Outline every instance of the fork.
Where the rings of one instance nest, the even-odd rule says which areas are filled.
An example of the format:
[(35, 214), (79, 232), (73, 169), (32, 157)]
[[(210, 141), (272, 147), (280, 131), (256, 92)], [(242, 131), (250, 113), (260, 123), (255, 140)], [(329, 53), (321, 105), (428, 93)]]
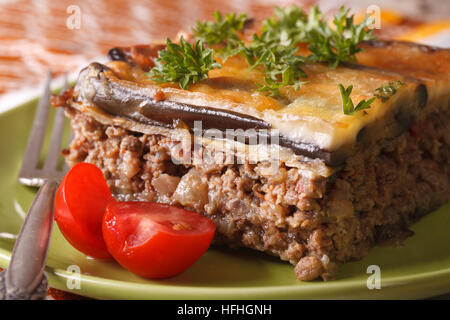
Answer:
[[(50, 89), (51, 75), (49, 70), (46, 80), (44, 91), (37, 108), (35, 117), (18, 180), (22, 184), (35, 187), (41, 186), (33, 202), (22, 226), (13, 249), (8, 269), (0, 273), (0, 299), (13, 300), (45, 299), (48, 283), (44, 270), (54, 218), (53, 209), (54, 196), (59, 183), (63, 177), (66, 170), (66, 166), (61, 170), (57, 169), (64, 126), (64, 112), (61, 107), (56, 111), (49, 149), (43, 167), (37, 168), (45, 135), (49, 110), (51, 93)], [(61, 93), (67, 89), (67, 75), (66, 73)]]

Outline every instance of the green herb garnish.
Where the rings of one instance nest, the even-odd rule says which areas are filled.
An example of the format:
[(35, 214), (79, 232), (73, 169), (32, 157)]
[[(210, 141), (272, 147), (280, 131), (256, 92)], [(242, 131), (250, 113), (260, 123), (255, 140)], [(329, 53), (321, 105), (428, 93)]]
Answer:
[(235, 54), (234, 50), (242, 43), (237, 32), (243, 29), (244, 24), (247, 19), (247, 15), (243, 14), (236, 15), (235, 13), (227, 14), (224, 17), (219, 11), (215, 11), (214, 15), (215, 21), (209, 21), (205, 22), (197, 21), (195, 26), (192, 30), (195, 38), (204, 42), (208, 45), (217, 45), (222, 44), (225, 48), (216, 49), (217, 52), (226, 58)]
[[(341, 7), (340, 11), (334, 18), (333, 22), (334, 28), (330, 27), (328, 22), (317, 7), (312, 7), (308, 15), (300, 7), (294, 6), (289, 8), (276, 8), (274, 17), (263, 21), (262, 33), (260, 37), (254, 36), (254, 40), (246, 49), (241, 51), (252, 66), (252, 58), (265, 66), (265, 85), (259, 85), (259, 91), (269, 91), (271, 95), (280, 95), (279, 88), (288, 85), (293, 85), (297, 90), (303, 82), (298, 79), (306, 76), (305, 72), (300, 68), (304, 63), (306, 59), (297, 54), (297, 45), (302, 42), (308, 43), (308, 48), (312, 53), (307, 59), (313, 61), (327, 61), (330, 67), (335, 68), (342, 62), (356, 60), (355, 54), (361, 51), (356, 45), (364, 40), (372, 39), (371, 32), (367, 28), (371, 21), (366, 17), (362, 24), (354, 25), (353, 20), (353, 15), (349, 16), (349, 11)], [(285, 72), (284, 76), (279, 75)]]
[(338, 84), (339, 89), (341, 94), (343, 106), (343, 110), (344, 114), (349, 115), (353, 115), (355, 112), (370, 108), (370, 106), (376, 98), (374, 97), (366, 101), (367, 100), (361, 100), (355, 107), (353, 102), (351, 98), (350, 97), (353, 87), (353, 85), (351, 85), (347, 88), (345, 89), (342, 84)]
[(293, 85), (297, 91), (303, 82), (298, 79), (301, 77), (306, 77), (306, 73), (300, 68), (304, 63), (304, 58), (299, 55), (295, 55), (298, 49), (296, 46), (288, 45), (281, 45), (274, 40), (269, 40), (265, 32), (260, 36), (255, 34), (253, 40), (248, 47), (242, 46), (240, 53), (244, 55), (252, 69), (258, 66), (263, 66), (265, 75), (264, 84), (258, 84), (258, 91), (268, 92), (272, 96), (281, 96), (279, 88), (289, 85)]
[(306, 38), (306, 32), (305, 23), (307, 20), (307, 14), (300, 8), (296, 6), (294, 6), (287, 8), (283, 8), (275, 7), (275, 16), (271, 18), (267, 19), (262, 22), (262, 32), (266, 34), (266, 39), (275, 41), (283, 45), (290, 45), (304, 42)]
[(184, 41), (182, 36), (180, 40), (180, 45), (174, 43), (167, 37), (167, 48), (158, 51), (158, 57), (155, 61), (155, 67), (151, 70), (149, 74), (154, 81), (158, 83), (165, 83), (169, 82), (178, 83), (182, 89), (188, 89), (189, 84), (198, 82), (208, 78), (208, 73), (211, 69), (218, 68), (222, 66), (213, 59), (213, 50), (208, 48), (204, 48), (202, 41), (198, 40), (194, 46)]
[[(269, 92), (270, 96), (281, 96), (279, 88), (289, 85), (294, 85), (297, 90), (303, 82), (299, 81), (299, 77), (306, 77), (305, 72), (300, 68), (304, 63), (304, 57), (295, 54), (299, 48), (292, 45), (281, 45), (277, 39), (272, 39), (268, 33), (264, 31), (260, 36), (253, 34), (253, 40), (247, 47), (244, 43), (238, 36), (236, 31), (242, 29), (242, 25), (247, 16), (239, 15), (237, 19), (235, 15), (226, 15), (225, 21), (219, 12), (215, 13), (216, 22), (197, 23), (197, 27), (194, 31), (197, 39), (205, 39), (210, 44), (225, 44), (224, 48), (215, 50), (225, 59), (238, 54), (243, 55), (252, 69), (258, 66), (263, 66), (265, 75), (264, 84), (257, 84), (259, 91)], [(204, 33), (207, 29), (212, 31)], [(223, 36), (228, 33), (228, 37)], [(240, 23), (236, 22), (239, 18)]]
[(341, 62), (356, 61), (355, 55), (363, 49), (356, 47), (361, 41), (373, 39), (372, 32), (368, 27), (372, 21), (367, 15), (361, 24), (355, 25), (353, 21), (354, 15), (348, 15), (349, 11), (341, 7), (339, 13), (334, 16), (333, 23), (333, 27), (330, 27), (327, 21), (323, 19), (322, 14), (317, 7), (313, 7), (308, 16), (306, 39), (308, 44), (308, 48), (312, 53), (309, 60), (328, 62), (329, 67), (336, 68)]
[(333, 23), (331, 27), (317, 6), (311, 8), (308, 15), (300, 8), (295, 6), (290, 8), (276, 8), (276, 17), (263, 21), (263, 31), (267, 32), (270, 39), (276, 40), (282, 44), (297, 44), (303, 42), (308, 44), (308, 48), (312, 53), (307, 59), (314, 61), (328, 62), (330, 67), (336, 68), (340, 62), (355, 61), (355, 54), (361, 51), (356, 45), (365, 40), (373, 39), (372, 32), (368, 27), (372, 22), (367, 15), (362, 23), (357, 25), (354, 24), (354, 16), (349, 14), (350, 11), (341, 6), (339, 13), (334, 16)]
[(374, 95), (375, 97), (380, 99), (382, 102), (386, 102), (390, 97), (394, 95), (401, 86), (405, 85), (402, 81), (398, 80), (396, 81), (392, 81), (387, 84), (382, 84), (379, 88), (375, 89), (376, 93)]
[[(301, 8), (294, 6), (290, 8), (276, 8), (274, 17), (263, 21), (261, 35), (254, 35), (251, 43), (247, 45), (240, 38), (238, 32), (242, 29), (247, 18), (245, 14), (236, 15), (235, 13), (223, 15), (217, 10), (214, 14), (215, 21), (202, 22), (198, 21), (193, 29), (194, 36), (197, 41), (194, 48), (182, 39), (180, 45), (174, 44), (167, 39), (167, 49), (160, 51), (155, 68), (151, 70), (150, 74), (157, 83), (170, 82), (178, 82), (182, 88), (186, 89), (190, 83), (195, 83), (203, 79), (207, 78), (209, 69), (222, 67), (213, 58), (213, 50), (202, 47), (204, 43), (215, 47), (214, 52), (225, 60), (229, 57), (240, 54), (246, 58), (250, 68), (263, 66), (265, 76), (263, 84), (258, 84), (258, 91), (268, 92), (272, 96), (281, 95), (279, 89), (290, 84), (297, 90), (304, 82), (299, 79), (307, 75), (301, 68), (306, 60), (314, 61), (327, 62), (329, 66), (335, 68), (342, 62), (355, 61), (355, 54), (362, 50), (356, 46), (363, 40), (372, 39), (371, 30), (366, 30), (370, 23), (367, 15), (361, 24), (355, 25), (353, 21), (353, 15), (349, 15), (349, 11), (341, 7), (340, 11), (334, 18), (332, 27), (328, 22), (317, 7), (312, 7), (308, 15)], [(304, 42), (308, 44), (311, 55), (307, 57), (299, 56), (297, 44)]]

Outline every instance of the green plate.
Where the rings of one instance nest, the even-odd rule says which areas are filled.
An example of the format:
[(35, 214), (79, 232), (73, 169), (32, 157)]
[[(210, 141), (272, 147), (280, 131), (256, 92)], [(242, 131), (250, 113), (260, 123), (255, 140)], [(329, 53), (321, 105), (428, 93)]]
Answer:
[[(239, 250), (212, 248), (187, 271), (171, 279), (154, 281), (144, 279), (134, 275), (111, 261), (99, 261), (88, 258), (71, 247), (61, 234), (55, 224), (46, 269), (52, 287), (95, 298), (118, 299), (301, 299), (342, 299), (351, 298), (362, 299), (423, 298), (450, 292), (450, 203), (423, 218), (411, 228), (416, 233), (400, 247), (377, 247), (363, 260), (342, 265), (337, 280), (328, 282), (316, 281), (305, 283), (296, 280), (292, 265), (261, 253), (245, 249)], [(11, 236), (17, 234), (37, 189), (20, 185), (16, 181), (34, 114), (36, 99), (27, 103), (0, 114), (0, 267), (7, 268), (14, 242)], [(367, 283), (371, 275), (366, 269), (372, 264), (380, 267), (381, 289), (368, 290)], [(82, 272), (78, 277), (69, 271), (78, 269)]]

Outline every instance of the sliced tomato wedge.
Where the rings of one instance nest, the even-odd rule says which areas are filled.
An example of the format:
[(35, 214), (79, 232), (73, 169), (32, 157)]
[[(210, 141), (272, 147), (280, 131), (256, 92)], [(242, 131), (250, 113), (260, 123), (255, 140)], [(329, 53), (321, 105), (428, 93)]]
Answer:
[(109, 251), (119, 264), (130, 271), (140, 276), (153, 279), (170, 277), (180, 273), (189, 267), (203, 255), (210, 245), (215, 231), (215, 226), (211, 220), (199, 214), (180, 208), (163, 204), (144, 202), (113, 202), (108, 204), (106, 213), (103, 219), (103, 234), (106, 245)]
[(55, 219), (61, 232), (72, 246), (89, 256), (97, 258), (108, 258), (112, 256), (108, 252), (103, 240), (102, 229), (102, 220), (108, 203), (114, 201), (101, 170), (92, 164), (86, 163), (78, 163), (68, 172), (58, 188), (55, 198)]

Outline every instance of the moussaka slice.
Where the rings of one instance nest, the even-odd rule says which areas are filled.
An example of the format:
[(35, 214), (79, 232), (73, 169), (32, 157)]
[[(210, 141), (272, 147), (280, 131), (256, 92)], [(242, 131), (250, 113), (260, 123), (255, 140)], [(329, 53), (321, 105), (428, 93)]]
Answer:
[[(407, 227), (422, 216), (448, 201), (450, 193), (450, 51), (408, 43), (377, 41), (363, 43), (364, 51), (358, 55), (358, 63), (342, 64), (334, 69), (320, 63), (305, 63), (306, 81), (297, 91), (292, 85), (281, 88), (282, 97), (273, 97), (255, 90), (265, 75), (259, 68), (249, 69), (243, 57), (235, 56), (222, 63), (222, 68), (210, 70), (208, 78), (183, 89), (175, 84), (156, 84), (147, 76), (162, 45), (116, 48), (110, 51), (111, 61), (105, 64), (93, 63), (82, 70), (73, 91), (67, 92), (64, 101), (57, 102), (66, 109), (75, 137), (66, 153), (68, 163), (90, 162), (102, 169), (110, 187), (117, 198), (161, 202), (184, 207), (209, 217), (217, 225), (216, 242), (235, 247), (244, 246), (269, 253), (293, 264), (299, 280), (310, 280), (320, 277), (326, 280), (336, 276), (338, 263), (364, 257), (372, 246), (380, 242), (399, 242), (411, 233)], [(339, 84), (345, 89), (353, 86), (350, 98), (355, 102), (375, 98), (369, 108), (345, 115)]]

